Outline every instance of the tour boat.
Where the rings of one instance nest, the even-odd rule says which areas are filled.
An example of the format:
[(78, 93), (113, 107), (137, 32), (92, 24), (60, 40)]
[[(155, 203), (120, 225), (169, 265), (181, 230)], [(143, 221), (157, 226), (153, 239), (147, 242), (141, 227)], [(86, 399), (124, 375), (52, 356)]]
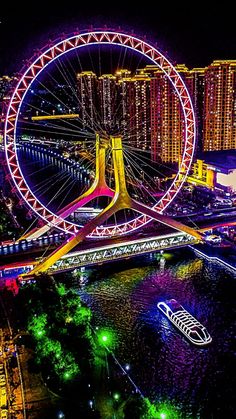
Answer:
[(174, 299), (163, 302), (158, 302), (157, 306), (176, 327), (194, 344), (202, 346), (209, 344), (212, 340), (211, 336), (203, 325), (199, 322), (188, 312)]

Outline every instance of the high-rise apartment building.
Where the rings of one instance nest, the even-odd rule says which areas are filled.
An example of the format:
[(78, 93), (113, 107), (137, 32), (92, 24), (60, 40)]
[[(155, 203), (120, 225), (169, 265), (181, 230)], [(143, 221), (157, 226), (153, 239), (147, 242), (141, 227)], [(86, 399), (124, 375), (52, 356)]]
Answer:
[(185, 81), (191, 97), (195, 113), (196, 127), (196, 135), (197, 143), (196, 147), (198, 152), (202, 151), (203, 137), (203, 120), (204, 100), (205, 78), (205, 74), (206, 68), (194, 68), (190, 70), (185, 76)]
[(99, 106), (99, 112), (101, 120), (100, 123), (102, 127), (105, 131), (109, 133), (115, 129), (116, 123), (118, 116), (117, 112), (120, 112), (117, 108), (117, 93), (116, 76), (109, 74), (105, 74), (100, 76), (98, 80), (98, 88), (99, 96), (98, 94)]
[(128, 78), (132, 77), (131, 71), (127, 69), (120, 69), (118, 70), (117, 70), (115, 74), (117, 82), (121, 79)]
[(122, 110), (121, 121), (121, 131), (124, 138), (126, 140), (134, 147), (144, 150), (150, 150), (151, 145), (150, 142), (151, 135), (150, 114), (150, 78), (146, 75), (140, 72), (132, 77), (122, 77), (118, 80), (120, 101)]
[(96, 74), (91, 71), (84, 71), (77, 74), (78, 98), (80, 113), (83, 125), (83, 129), (97, 129), (97, 122), (98, 118), (96, 114), (97, 110), (97, 78)]
[[(150, 84), (150, 106), (151, 146), (151, 159), (155, 162), (160, 161), (173, 163), (178, 161), (183, 149), (184, 133), (184, 124), (180, 101), (171, 83), (165, 74), (155, 66), (146, 66), (145, 71), (151, 79)], [(187, 73), (188, 69), (183, 65), (176, 66), (176, 68), (179, 73)]]
[[(112, 127), (116, 127), (116, 131), (120, 131), (124, 139), (132, 146), (141, 150), (150, 151), (152, 161), (160, 161), (173, 163), (178, 162), (183, 150), (184, 136), (184, 124), (180, 101), (174, 89), (166, 75), (153, 65), (149, 65), (142, 69), (138, 69), (133, 76), (129, 70), (124, 69), (117, 71), (115, 75), (105, 74), (97, 78), (95, 74), (91, 72), (83, 72), (78, 75), (78, 85), (81, 114), (84, 126), (89, 125), (89, 121), (95, 121), (105, 131), (109, 133)], [(185, 65), (179, 65), (175, 67), (181, 75), (186, 76), (189, 72)], [(96, 128), (94, 123), (90, 123), (91, 127)]]
[(5, 75), (0, 77), (0, 101), (4, 99), (5, 96), (9, 90), (11, 86), (11, 85), (16, 78), (12, 77), (10, 77)]
[(204, 111), (203, 144), (203, 149), (206, 151), (232, 149), (236, 149), (236, 60), (216, 60), (205, 71)]
[(150, 78), (146, 76), (141, 74), (137, 74), (133, 80), (135, 92), (135, 112), (134, 116), (135, 122), (135, 129), (133, 133), (135, 140), (137, 148), (145, 150), (150, 150), (151, 146), (151, 139), (150, 102)]

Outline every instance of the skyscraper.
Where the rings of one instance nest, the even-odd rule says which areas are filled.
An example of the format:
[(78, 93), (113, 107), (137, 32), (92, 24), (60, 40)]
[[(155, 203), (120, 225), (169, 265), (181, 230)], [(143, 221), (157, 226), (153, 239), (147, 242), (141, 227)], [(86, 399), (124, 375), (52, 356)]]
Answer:
[[(178, 162), (183, 149), (184, 131), (184, 122), (179, 99), (167, 76), (155, 66), (146, 66), (145, 70), (149, 75), (151, 79), (150, 84), (150, 108), (151, 116), (150, 120), (151, 124), (151, 157), (154, 162), (161, 161), (170, 163)], [(179, 73), (184, 73), (184, 76), (189, 70), (183, 65), (179, 65), (175, 67)]]
[(112, 129), (115, 129), (116, 121), (118, 117), (116, 104), (117, 106), (117, 95), (116, 76), (109, 74), (105, 74), (100, 76), (98, 80), (99, 104), (100, 111), (101, 117), (101, 123), (102, 127), (106, 132), (110, 133)]
[(91, 71), (84, 71), (77, 74), (78, 94), (78, 98), (81, 118), (83, 126), (83, 129), (97, 129), (97, 119), (98, 119), (96, 114), (97, 110), (97, 78), (96, 74)]
[(119, 86), (119, 94), (121, 99), (122, 112), (121, 121), (122, 133), (125, 139), (134, 147), (144, 150), (150, 150), (151, 127), (150, 122), (150, 78), (143, 73), (140, 72), (132, 77), (126, 77), (120, 78), (118, 82)]
[(216, 60), (206, 70), (205, 74), (204, 111), (203, 145), (204, 151), (231, 149), (236, 149), (236, 60)]
[(205, 78), (205, 74), (206, 68), (194, 68), (190, 70), (185, 76), (185, 81), (191, 97), (195, 113), (196, 126), (197, 134), (196, 132), (197, 146), (197, 150), (198, 152), (202, 151), (203, 135), (203, 122), (204, 100)]
[(131, 132), (135, 139), (135, 145), (140, 149), (146, 150), (150, 150), (151, 146), (150, 142), (151, 136), (150, 113), (150, 78), (142, 74), (136, 74), (133, 79), (134, 89), (135, 105), (134, 112), (135, 128), (133, 133)]

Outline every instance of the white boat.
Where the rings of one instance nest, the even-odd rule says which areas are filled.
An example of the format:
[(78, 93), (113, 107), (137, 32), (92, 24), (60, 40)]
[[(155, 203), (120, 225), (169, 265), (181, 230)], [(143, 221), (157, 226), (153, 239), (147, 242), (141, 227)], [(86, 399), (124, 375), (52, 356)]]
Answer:
[(176, 327), (193, 343), (201, 346), (209, 344), (212, 340), (212, 339), (206, 328), (179, 304), (175, 299), (171, 299), (164, 302), (160, 302), (156, 305)]

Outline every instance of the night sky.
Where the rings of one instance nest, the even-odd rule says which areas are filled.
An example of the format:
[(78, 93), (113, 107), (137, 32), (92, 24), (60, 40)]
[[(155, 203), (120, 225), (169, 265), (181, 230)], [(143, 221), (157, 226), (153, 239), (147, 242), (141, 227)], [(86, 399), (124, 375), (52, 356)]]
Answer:
[(219, 7), (216, 3), (209, 8), (209, 3), (205, 2), (209, 10), (205, 10), (206, 6), (198, 2), (189, 2), (186, 8), (181, 1), (173, 7), (170, 2), (166, 1), (160, 6), (158, 1), (149, 1), (141, 0), (145, 6), (141, 7), (126, 1), (115, 1), (107, 3), (96, 1), (96, 6), (93, 6), (94, 1), (79, 0), (75, 5), (69, 1), (64, 2), (64, 6), (55, 6), (48, 0), (48, 2), (43, 1), (35, 2), (21, 6), (0, 8), (0, 75), (6, 74), (10, 75), (20, 70), (24, 59), (30, 58), (34, 49), (44, 46), (48, 39), (54, 39), (63, 32), (68, 33), (72, 32), (78, 28), (85, 29), (91, 26), (103, 28), (106, 23), (108, 27), (115, 28), (121, 27), (127, 30), (133, 30), (136, 35), (146, 35), (147, 40), (155, 41), (162, 52), (166, 54), (174, 63), (185, 63), (189, 68), (209, 65), (214, 59), (236, 59), (236, 31), (235, 16), (232, 10), (226, 6), (228, 2), (221, 2)]

